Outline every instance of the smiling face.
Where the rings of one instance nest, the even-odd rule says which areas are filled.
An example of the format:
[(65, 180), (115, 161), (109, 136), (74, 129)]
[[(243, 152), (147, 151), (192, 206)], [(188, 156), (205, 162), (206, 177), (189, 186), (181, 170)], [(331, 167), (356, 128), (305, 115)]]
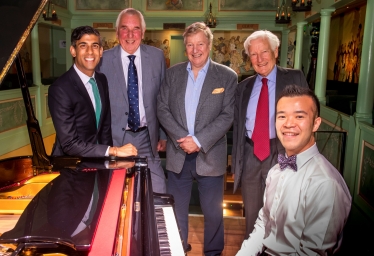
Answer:
[(278, 47), (273, 51), (272, 52), (271, 47), (267, 39), (262, 38), (259, 38), (255, 39), (250, 42), (250, 46), (248, 48), (248, 53), (253, 67), (256, 72), (262, 76), (265, 77), (270, 73), (276, 64), (276, 59), (278, 56)]
[(185, 42), (187, 56), (191, 64), (193, 70), (196, 71), (200, 70), (206, 63), (209, 57), (209, 53), (211, 48), (211, 44), (210, 44), (208, 39), (204, 33), (204, 32), (200, 31), (198, 32), (190, 35), (186, 37)]
[(121, 46), (122, 46), (123, 50), (132, 55), (139, 47), (141, 43), (144, 36), (144, 32), (145, 28), (142, 28), (141, 24), (141, 20), (138, 15), (128, 14), (124, 14), (121, 18), (118, 25), (117, 32), (117, 37)]
[(103, 52), (103, 48), (100, 45), (100, 40), (99, 36), (92, 34), (86, 34), (81, 37), (81, 39), (77, 40), (75, 46), (70, 46), (70, 51), (71, 55), (75, 58), (75, 64), (79, 70), (88, 76), (92, 77), (96, 67), (99, 62)]
[(311, 97), (307, 96), (296, 96), (294, 97), (283, 97), (277, 102), (276, 119), (276, 129), (278, 137), (285, 149), (288, 156), (299, 154), (312, 146), (315, 141), (313, 133), (318, 129), (321, 122), (321, 118), (316, 116), (316, 108)]

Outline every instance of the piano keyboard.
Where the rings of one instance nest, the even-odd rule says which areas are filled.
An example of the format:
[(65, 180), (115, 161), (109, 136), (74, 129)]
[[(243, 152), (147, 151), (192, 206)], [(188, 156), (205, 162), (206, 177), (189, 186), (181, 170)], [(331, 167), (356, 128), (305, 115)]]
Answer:
[(162, 206), (164, 207), (155, 208), (155, 214), (159, 241), (160, 251), (160, 255), (165, 256), (178, 256), (185, 255), (180, 237), (180, 235), (176, 220), (172, 206)]

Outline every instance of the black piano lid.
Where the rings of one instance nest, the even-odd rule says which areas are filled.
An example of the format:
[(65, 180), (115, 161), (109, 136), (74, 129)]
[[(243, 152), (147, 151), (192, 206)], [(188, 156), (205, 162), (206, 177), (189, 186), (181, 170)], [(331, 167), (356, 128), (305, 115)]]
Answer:
[(39, 17), (42, 12), (47, 0), (0, 0), (0, 76), (0, 85), (3, 80), (15, 58)]
[[(32, 200), (25, 209), (17, 223), (13, 229), (3, 233), (0, 237), (0, 243), (33, 243), (37, 249), (39, 244), (43, 244), (43, 248), (48, 242), (52, 248), (56, 244), (64, 245), (76, 250), (89, 250), (92, 239), (105, 196), (112, 171), (103, 169), (95, 171), (84, 171), (66, 168), (60, 170), (60, 175), (48, 183)], [(87, 218), (92, 220), (85, 224), (83, 222)], [(93, 196), (95, 190), (97, 196)], [(91, 197), (93, 200), (91, 204)]]
[(3, 233), (0, 237), (0, 244), (18, 244), (23, 243), (30, 244), (35, 248), (49, 248), (53, 250), (57, 246), (66, 246), (76, 251), (86, 251), (90, 249), (93, 237), (111, 177), (114, 167), (126, 167), (128, 174), (133, 171), (132, 167), (142, 167), (146, 166), (146, 158), (142, 157), (118, 158), (85, 158), (63, 157), (57, 157), (50, 159), (54, 166), (60, 172), (59, 176), (49, 182), (32, 200), (25, 209), (17, 223), (13, 229)]

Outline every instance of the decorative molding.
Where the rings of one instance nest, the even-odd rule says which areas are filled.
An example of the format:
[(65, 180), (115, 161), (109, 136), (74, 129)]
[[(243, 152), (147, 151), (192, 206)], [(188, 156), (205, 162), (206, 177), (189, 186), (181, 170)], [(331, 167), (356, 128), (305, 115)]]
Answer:
[(259, 24), (237, 24), (237, 29), (240, 30), (258, 30), (259, 28)]
[(108, 23), (94, 22), (93, 24), (93, 28), (97, 29), (98, 28), (106, 28), (110, 29), (114, 28), (114, 27), (113, 23)]

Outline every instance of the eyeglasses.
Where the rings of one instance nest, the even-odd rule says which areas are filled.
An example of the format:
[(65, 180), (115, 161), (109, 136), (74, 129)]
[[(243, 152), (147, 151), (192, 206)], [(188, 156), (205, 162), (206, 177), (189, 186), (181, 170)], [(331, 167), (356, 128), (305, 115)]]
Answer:
[(135, 28), (131, 30), (126, 27), (122, 28), (121, 27), (121, 31), (125, 34), (131, 34), (131, 33), (136, 35), (141, 33), (141, 29), (139, 28)]
[(258, 57), (259, 54), (261, 58), (264, 58), (269, 56), (271, 52), (270, 50), (266, 50), (261, 52), (259, 53), (261, 54), (255, 53), (250, 53), (249, 56), (251, 59), (254, 59)]

